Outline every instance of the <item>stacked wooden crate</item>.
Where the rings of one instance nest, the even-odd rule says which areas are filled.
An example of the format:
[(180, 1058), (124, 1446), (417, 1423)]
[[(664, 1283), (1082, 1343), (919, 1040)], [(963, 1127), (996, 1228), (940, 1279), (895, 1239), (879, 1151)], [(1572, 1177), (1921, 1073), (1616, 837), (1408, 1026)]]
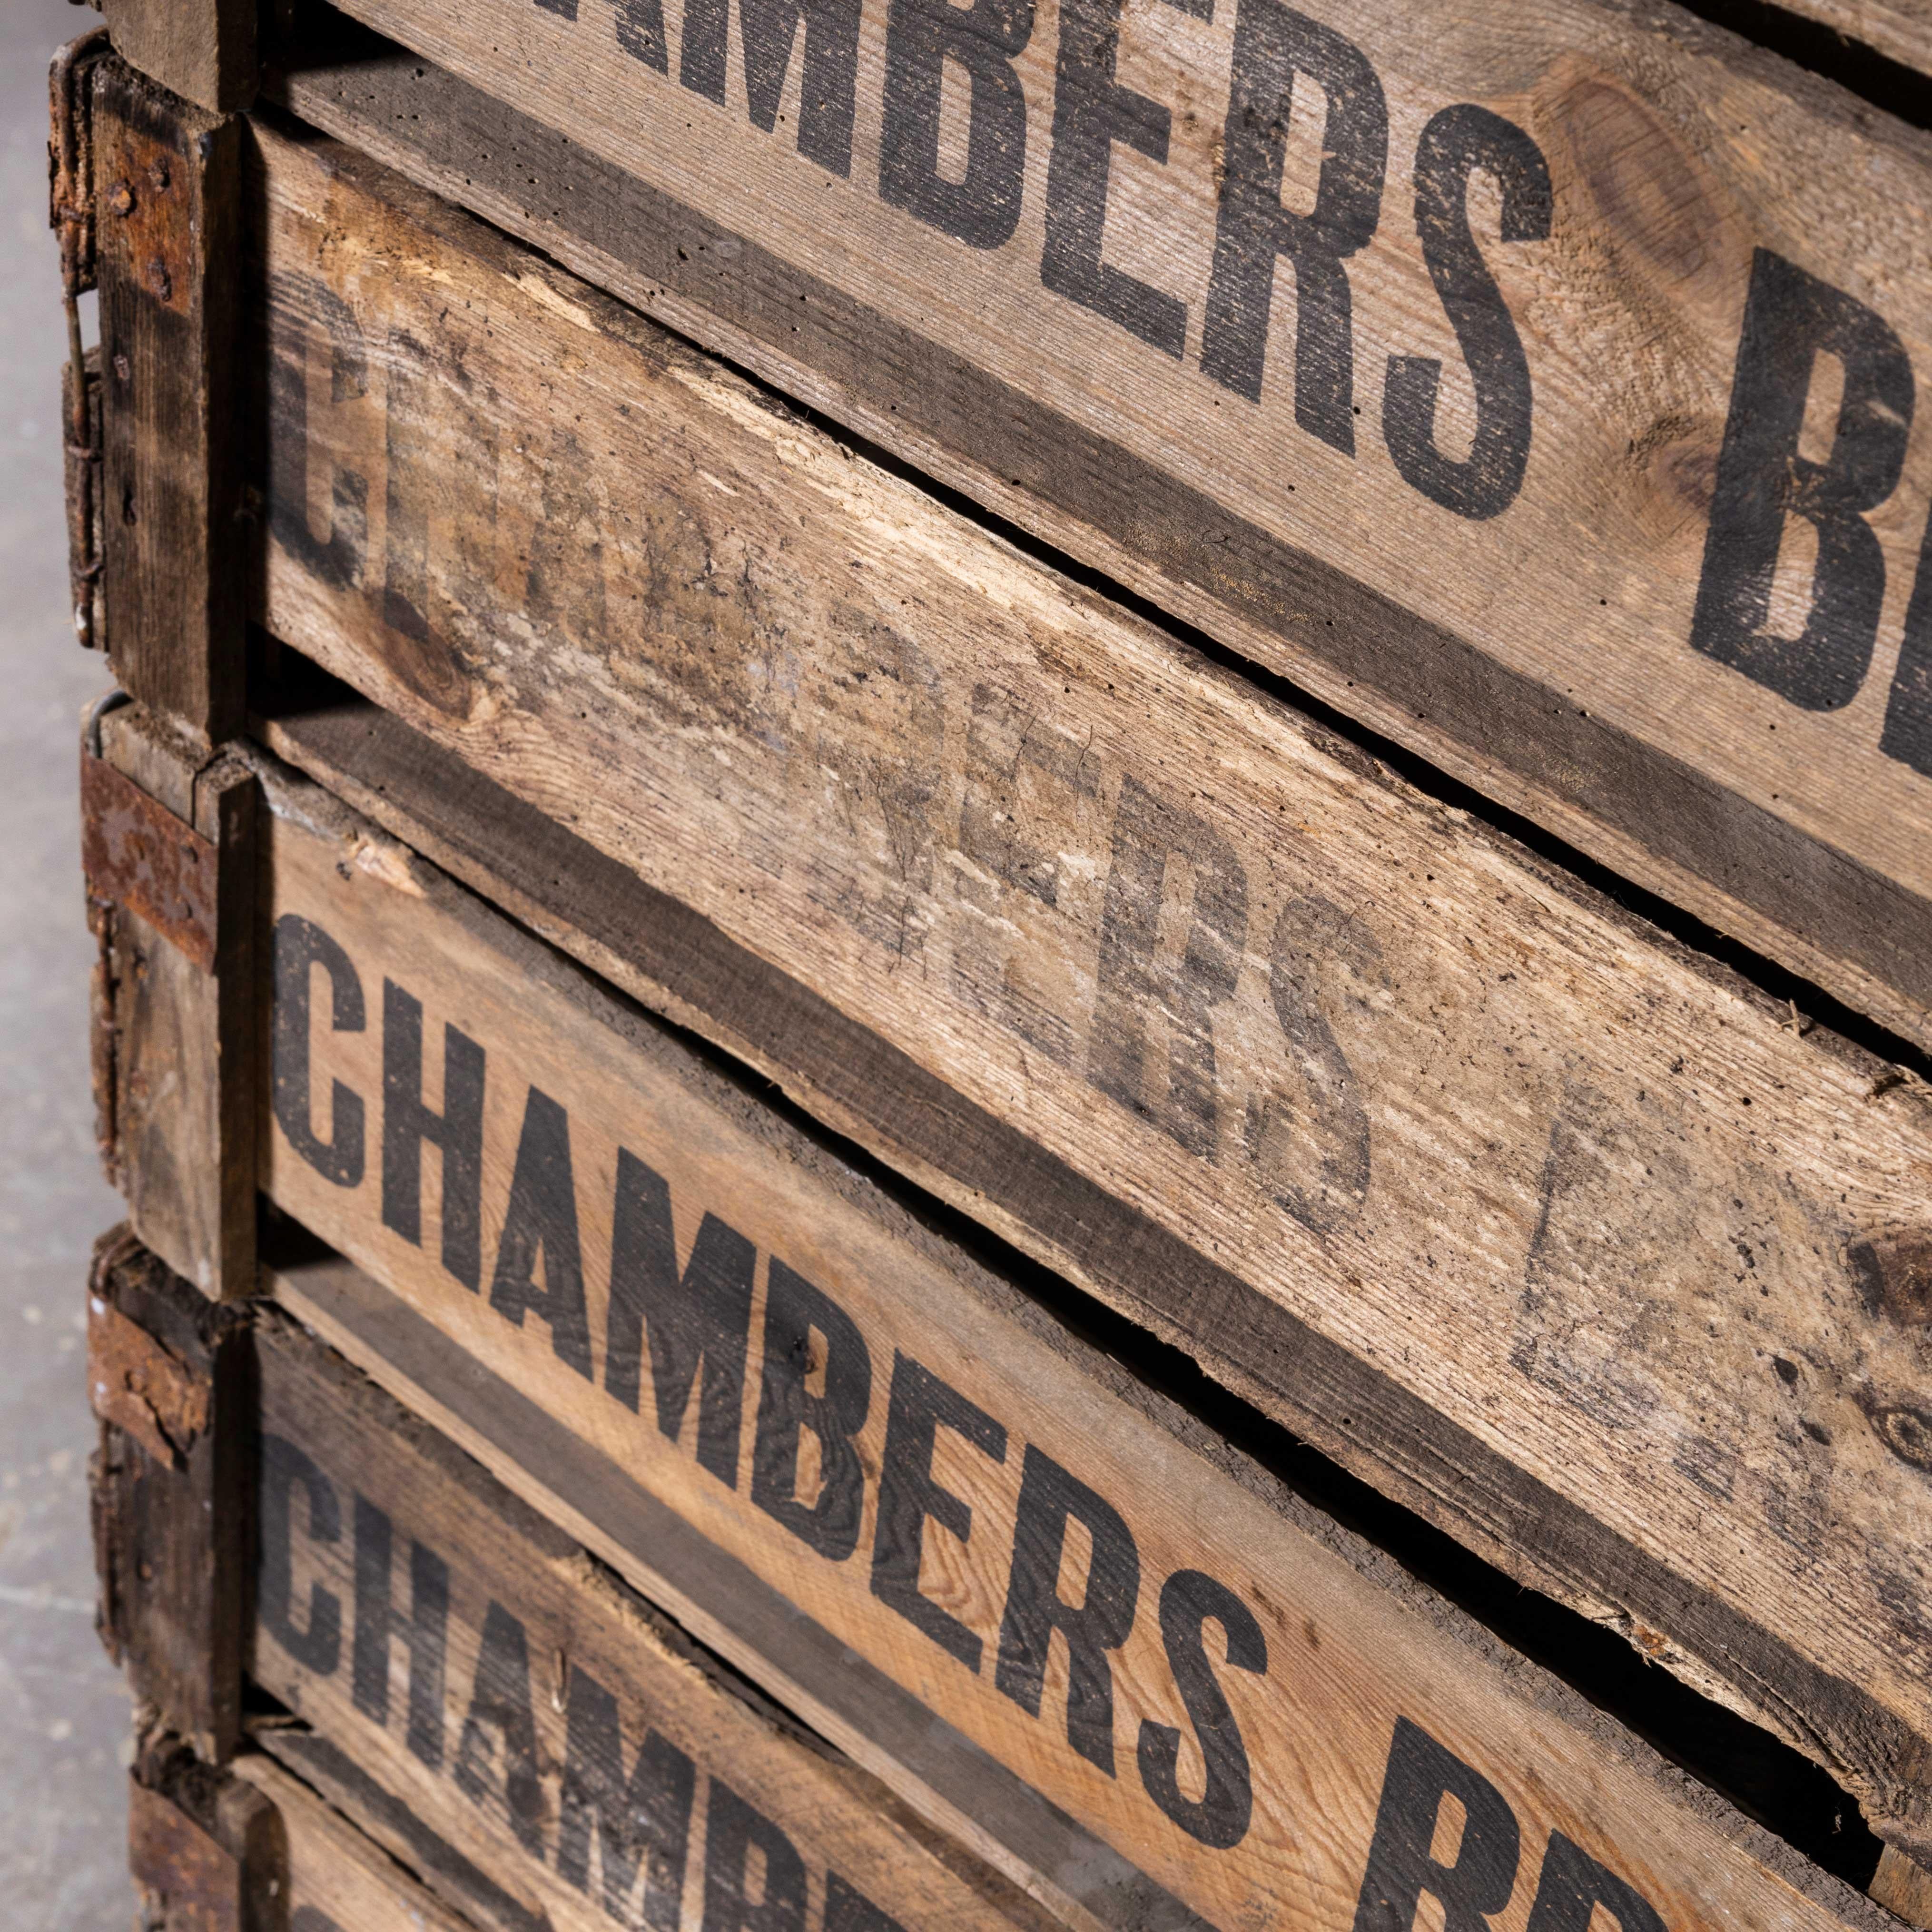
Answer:
[(115, 669), (82, 752), (102, 1149), (130, 1204), (89, 1285), (103, 1630), (142, 1701), (133, 1856), (155, 1925), (854, 1931), (953, 1926), (1534, 1932), (1932, 1924), (1932, 538), (1915, 374), (1932, 361), (1932, 26), (1918, 8), (1487, 7), (1232, 1), (660, 0), (108, 0), (107, 27), (56, 66), (56, 199), (71, 298), (98, 282), (101, 344), (70, 369), (76, 619)]

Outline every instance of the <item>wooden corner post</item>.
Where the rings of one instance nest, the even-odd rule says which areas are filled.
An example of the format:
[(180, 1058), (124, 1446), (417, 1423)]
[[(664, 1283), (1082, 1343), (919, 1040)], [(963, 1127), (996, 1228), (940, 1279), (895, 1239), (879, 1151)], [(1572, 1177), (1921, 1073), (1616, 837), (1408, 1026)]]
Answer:
[(254, 100), (259, 76), (259, 40), (256, 0), (103, 0), (104, 16), (116, 51), (140, 71), (201, 108), (222, 114), (246, 108)]
[(119, 60), (101, 62), (94, 75), (94, 173), (103, 388), (104, 586), (111, 658), (124, 688), (209, 748), (238, 734), (244, 716), (244, 548), (239, 538), (242, 472), (238, 346), (241, 122), (182, 100)]
[(250, 1293), (255, 1281), (256, 1076), (254, 992), (256, 784), (251, 767), (235, 749), (206, 757), (188, 735), (148, 708), (126, 704), (97, 711), (84, 736), (81, 761), (82, 850), (90, 921), (99, 945), (94, 1000), (93, 1051), (98, 1135), (108, 1177), (125, 1195), (135, 1232), (172, 1269), (210, 1298), (231, 1300)]
[(158, 1724), (188, 1742), (205, 1762), (224, 1763), (241, 1744), (243, 1653), (251, 1609), (254, 1397), (249, 1310), (210, 1302), (121, 1228), (97, 1244), (88, 1298), (89, 1400), (103, 1429), (92, 1481), (100, 1635)]

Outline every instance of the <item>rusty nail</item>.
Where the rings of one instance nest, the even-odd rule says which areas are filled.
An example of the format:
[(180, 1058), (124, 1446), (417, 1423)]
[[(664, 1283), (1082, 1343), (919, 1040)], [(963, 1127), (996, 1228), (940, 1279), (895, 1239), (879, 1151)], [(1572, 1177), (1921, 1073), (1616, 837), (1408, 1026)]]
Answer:
[(158, 299), (165, 302), (170, 298), (172, 286), (171, 274), (166, 264), (157, 257), (149, 265), (148, 273), (148, 286)]
[(154, 162), (149, 171), (149, 178), (157, 190), (164, 191), (170, 186), (171, 176), (166, 161), (163, 158)]
[(131, 213), (136, 203), (130, 186), (124, 181), (118, 181), (110, 190), (106, 198), (109, 208), (116, 215), (124, 217)]
[(112, 357), (112, 367), (117, 379), (124, 384), (130, 380), (131, 367), (129, 359), (124, 354), (117, 353)]

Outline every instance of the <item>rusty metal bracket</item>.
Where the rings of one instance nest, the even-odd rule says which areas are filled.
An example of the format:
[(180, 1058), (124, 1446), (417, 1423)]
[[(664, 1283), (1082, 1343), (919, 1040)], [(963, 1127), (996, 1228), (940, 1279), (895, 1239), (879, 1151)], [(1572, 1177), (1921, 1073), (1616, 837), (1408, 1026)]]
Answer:
[(82, 863), (90, 900), (127, 908), (140, 916), (204, 971), (212, 973), (216, 959), (218, 854), (216, 845), (148, 796), (88, 746), (80, 760)]
[(91, 76), (94, 64), (110, 52), (106, 29), (102, 26), (78, 37), (56, 54), (50, 69), (50, 224), (58, 237), (68, 353), (62, 384), (70, 585), (76, 633), (83, 647), (101, 647), (96, 587), (102, 567), (99, 504), (101, 454), (98, 368), (91, 368), (82, 338), (78, 297), (95, 286), (95, 233)]
[(97, 1418), (122, 1429), (160, 1464), (177, 1470), (186, 1468), (188, 1451), (209, 1424), (209, 1388), (147, 1331), (96, 1293), (90, 1293), (88, 1309), (88, 1364), (90, 1401)]
[(194, 1932), (242, 1932), (245, 1923), (242, 1862), (163, 1793), (150, 1789), (135, 1778), (129, 1786), (129, 1840), (130, 1873), (141, 1899), (143, 1924), (158, 1927), (194, 1928)]

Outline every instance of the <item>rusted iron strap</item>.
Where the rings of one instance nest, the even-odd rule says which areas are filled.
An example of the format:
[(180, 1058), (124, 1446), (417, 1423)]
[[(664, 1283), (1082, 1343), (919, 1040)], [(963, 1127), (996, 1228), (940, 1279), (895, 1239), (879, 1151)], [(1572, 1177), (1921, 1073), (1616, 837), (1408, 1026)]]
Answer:
[(162, 1465), (180, 1470), (186, 1466), (188, 1452), (209, 1424), (210, 1388), (143, 1328), (96, 1293), (90, 1294), (88, 1311), (88, 1360), (90, 1402), (98, 1418), (124, 1430)]
[(212, 971), (216, 954), (218, 857), (216, 846), (160, 805), (106, 761), (83, 750), (81, 763), (83, 867), (91, 897), (124, 907), (138, 914), (202, 970)]
[(130, 1869), (146, 1915), (141, 1922), (196, 1932), (242, 1932), (242, 1870), (238, 1860), (164, 1795), (134, 1781), (129, 1790)]

